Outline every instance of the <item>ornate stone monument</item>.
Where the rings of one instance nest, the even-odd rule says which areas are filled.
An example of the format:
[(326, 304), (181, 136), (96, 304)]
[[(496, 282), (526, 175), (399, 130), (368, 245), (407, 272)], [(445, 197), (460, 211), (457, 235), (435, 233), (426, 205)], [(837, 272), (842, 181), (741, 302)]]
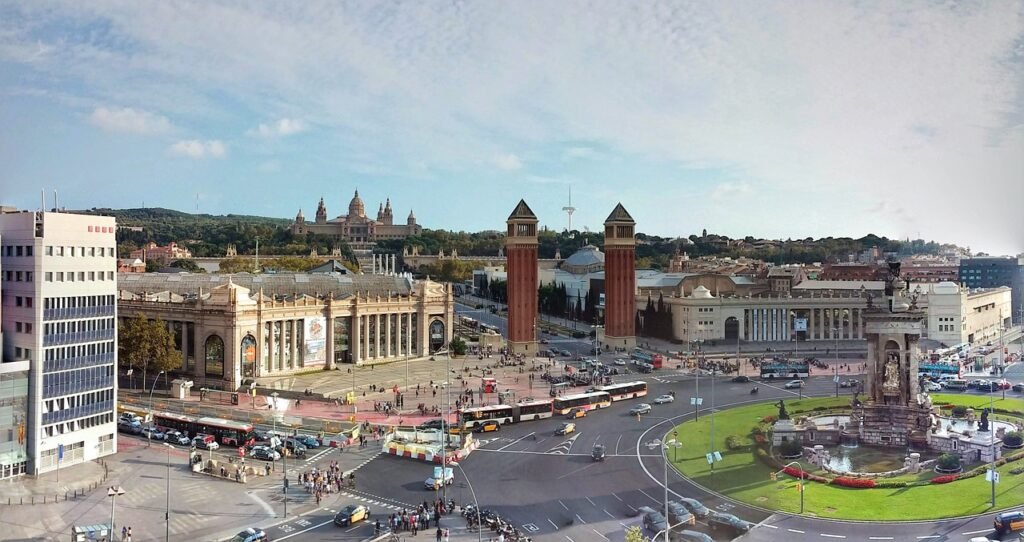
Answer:
[(900, 276), (900, 263), (890, 261), (885, 286), (885, 299), (880, 302), (872, 302), (864, 312), (862, 323), (868, 344), (866, 387), (867, 398), (860, 407), (858, 432), (860, 443), (873, 445), (906, 447), (909, 443), (927, 445), (927, 431), (932, 423), (930, 399), (920, 393), (918, 374), (919, 347), (918, 343), (923, 331), (924, 313), (916, 307), (916, 295), (907, 296), (907, 284)]

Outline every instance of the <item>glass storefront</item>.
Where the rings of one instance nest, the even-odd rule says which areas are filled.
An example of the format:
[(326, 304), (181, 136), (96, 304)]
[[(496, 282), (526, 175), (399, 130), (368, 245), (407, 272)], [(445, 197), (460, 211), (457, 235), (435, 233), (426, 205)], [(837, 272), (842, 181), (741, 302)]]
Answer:
[(338, 317), (334, 319), (334, 333), (333, 337), (334, 343), (334, 359), (335, 363), (346, 363), (351, 361), (352, 357), (350, 353), (350, 337), (349, 335), (351, 328), (352, 317)]
[(12, 371), (10, 372), (0, 372), (0, 479), (10, 478), (26, 473), (28, 457), (27, 453), (28, 375), (28, 371)]

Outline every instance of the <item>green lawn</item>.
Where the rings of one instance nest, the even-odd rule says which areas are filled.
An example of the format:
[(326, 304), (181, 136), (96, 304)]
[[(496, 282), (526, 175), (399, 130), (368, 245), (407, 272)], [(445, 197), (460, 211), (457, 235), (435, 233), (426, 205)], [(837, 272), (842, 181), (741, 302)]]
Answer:
[[(729, 450), (724, 442), (729, 435), (744, 436), (746, 444), (753, 444), (747, 436), (762, 417), (777, 415), (777, 409), (770, 401), (759, 404), (740, 407), (716, 413), (714, 419), (714, 449), (722, 452), (723, 460), (715, 464), (713, 473), (705, 458), (710, 446), (711, 420), (709, 416), (677, 426), (678, 439), (684, 446), (670, 451), (670, 457), (678, 470), (698, 484), (741, 501), (765, 508), (798, 513), (800, 496), (796, 488), (796, 479), (781, 474), (776, 482), (770, 480), (771, 468), (756, 458), (754, 446), (745, 449)], [(931, 519), (983, 513), (989, 510), (990, 486), (983, 475), (949, 484), (893, 489), (848, 489), (809, 481), (805, 487), (805, 513), (831, 518), (885, 520)], [(1024, 503), (1024, 475), (1010, 475), (1009, 470), (1024, 463), (1020, 461), (1001, 467), (1001, 483), (997, 485), (997, 508)], [(818, 407), (849, 406), (849, 397), (808, 399), (785, 402), (789, 413)], [(937, 394), (932, 398), (936, 404), (951, 403), (977, 407), (988, 405), (988, 397)], [(1024, 400), (995, 398), (994, 403), (997, 408), (1024, 411)], [(931, 472), (899, 479), (931, 478)]]

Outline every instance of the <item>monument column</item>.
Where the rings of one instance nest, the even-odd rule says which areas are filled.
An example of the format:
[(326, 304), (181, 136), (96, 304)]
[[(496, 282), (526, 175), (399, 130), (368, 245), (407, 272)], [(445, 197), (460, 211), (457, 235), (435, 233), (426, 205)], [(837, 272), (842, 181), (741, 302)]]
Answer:
[(636, 346), (635, 331), (636, 299), (635, 247), (635, 222), (620, 202), (613, 210), (604, 223), (605, 253), (605, 279), (604, 283), (605, 297), (605, 343), (619, 347), (632, 348)]
[(354, 313), (350, 317), (349, 331), (350, 335), (349, 339), (351, 363), (357, 366), (360, 359), (361, 345), (361, 334), (360, 325), (361, 317)]
[(391, 324), (391, 316), (392, 315), (388, 314), (383, 315), (385, 322), (385, 333), (384, 335), (386, 344), (385, 349), (386, 356), (384, 357), (390, 358), (394, 355), (391, 348), (392, 342), (392, 336), (393, 330)]
[(520, 201), (507, 220), (506, 252), (507, 258), (508, 341), (511, 352), (524, 354), (532, 356), (537, 354), (536, 327), (538, 312), (537, 302), (538, 296), (538, 248), (537, 229), (538, 219), (523, 199)]

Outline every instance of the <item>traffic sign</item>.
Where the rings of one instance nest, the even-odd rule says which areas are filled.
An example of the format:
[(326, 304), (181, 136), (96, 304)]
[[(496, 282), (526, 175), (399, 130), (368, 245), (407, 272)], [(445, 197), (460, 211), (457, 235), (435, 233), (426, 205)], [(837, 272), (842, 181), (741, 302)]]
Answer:
[(64, 456), (64, 445), (62, 444), (58, 444), (58, 461), (62, 461)]
[(1000, 473), (998, 471), (988, 470), (986, 472), (986, 481), (993, 482), (993, 476), (995, 484), (1000, 482), (999, 477)]
[(697, 406), (702, 405), (702, 398), (698, 397), (691, 397), (690, 400), (690, 405), (693, 406)]
[(837, 374), (835, 377), (834, 375), (834, 383), (838, 383), (840, 382), (840, 378)]

